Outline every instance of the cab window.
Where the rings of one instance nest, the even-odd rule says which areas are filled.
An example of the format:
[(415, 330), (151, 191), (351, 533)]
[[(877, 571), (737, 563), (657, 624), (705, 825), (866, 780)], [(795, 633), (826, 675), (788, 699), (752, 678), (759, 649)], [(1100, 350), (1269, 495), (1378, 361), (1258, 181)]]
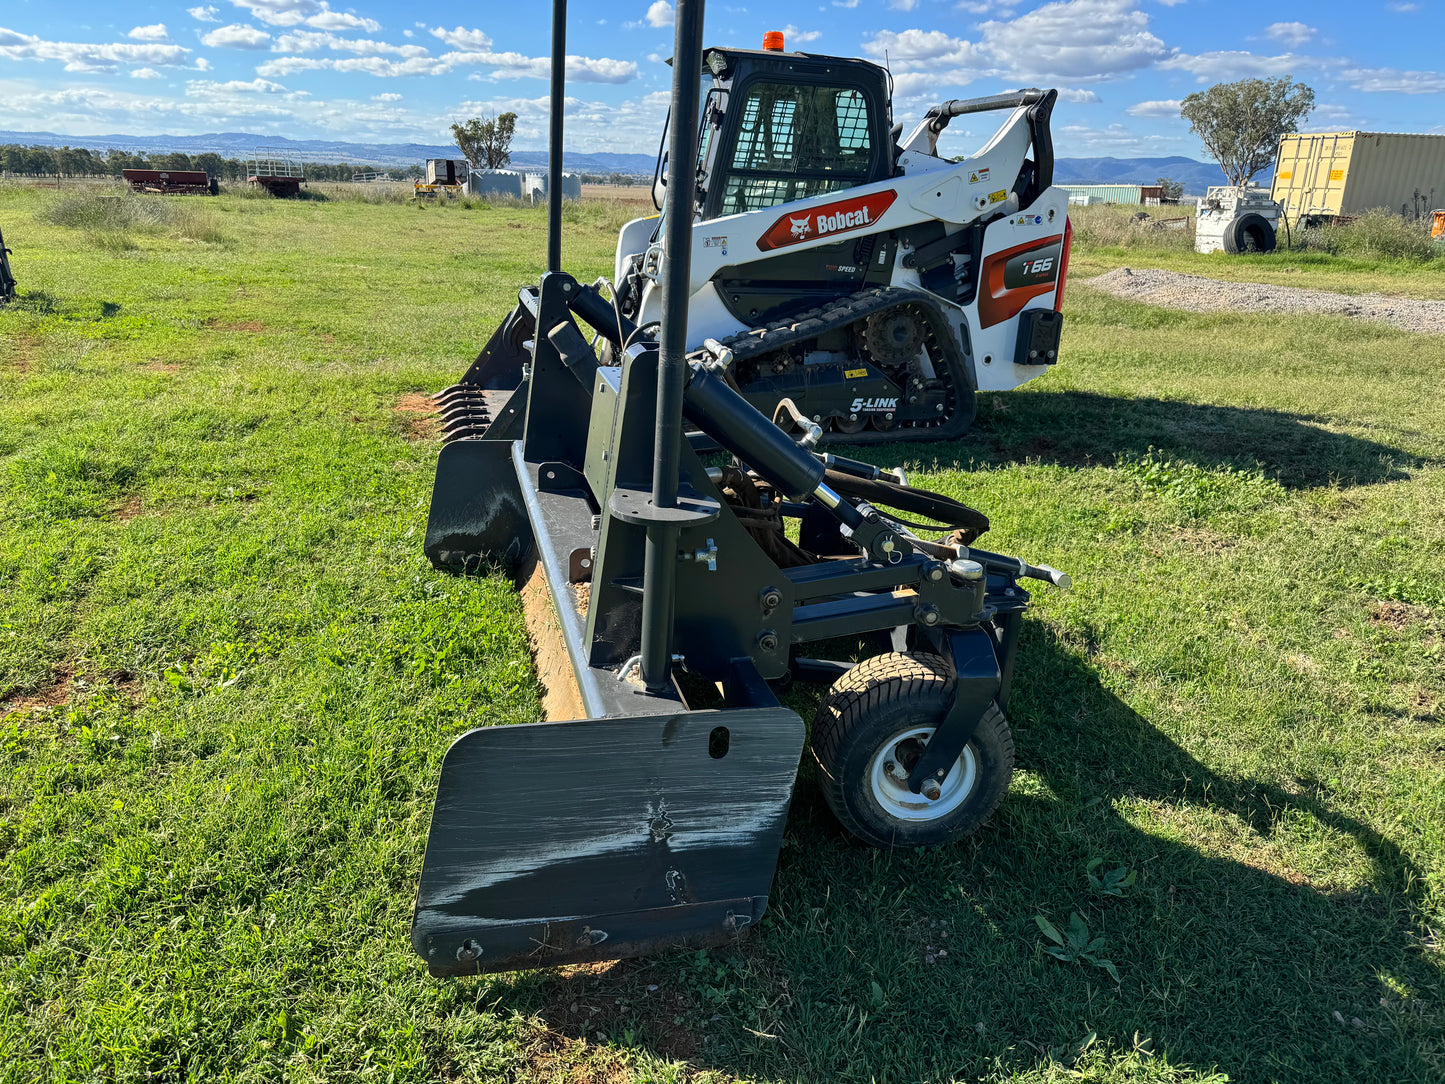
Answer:
[(751, 85), (743, 101), (736, 144), (728, 161), (721, 163), (725, 172), (720, 216), (755, 210), (863, 184), (870, 179), (873, 158), (872, 131), (867, 98), (856, 88), (758, 82)]

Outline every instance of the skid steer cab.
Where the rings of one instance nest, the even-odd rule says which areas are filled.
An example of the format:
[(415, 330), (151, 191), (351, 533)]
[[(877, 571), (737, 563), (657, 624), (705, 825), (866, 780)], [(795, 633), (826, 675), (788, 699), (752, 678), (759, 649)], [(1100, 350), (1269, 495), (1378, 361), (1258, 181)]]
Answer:
[[(681, 201), (691, 238), (687, 346), (725, 362), (727, 380), (768, 417), (785, 397), (823, 429), (823, 443), (953, 439), (967, 432), (975, 416), (977, 392), (1010, 390), (1049, 371), (1059, 358), (1064, 290), (1071, 238), (1066, 191), (1052, 185), (1054, 162), (1050, 123), (1057, 92), (1035, 89), (934, 105), (906, 138), (892, 120), (888, 72), (866, 60), (785, 51), (776, 37), (766, 49), (709, 48), (703, 52), (696, 137), (688, 132), (691, 183), (682, 187), (670, 140), (659, 154), (653, 190), (659, 208)], [(620, 231), (608, 304), (618, 318), (653, 335), (661, 318), (666, 214), (629, 221)], [(499, 391), (519, 384), (524, 344), (535, 328), (524, 305), (512, 320), (513, 348), (506, 358), (485, 350), (461, 383)], [(956, 162), (939, 156), (938, 139), (954, 117), (997, 115), (999, 128), (972, 156)], [(449, 422), (457, 434), (486, 417), (459, 410)], [(603, 364), (618, 364), (619, 357), (605, 341), (599, 345)]]
[[(809, 738), (826, 802), (848, 833), (878, 848), (944, 844), (978, 830), (1006, 796), (1015, 756), (1006, 716), (1031, 578), (1067, 587), (1065, 574), (975, 547), (989, 520), (959, 500), (911, 486), (903, 472), (816, 450), (824, 427), (788, 395), (768, 415), (735, 386), (737, 359), (721, 344), (688, 350), (694, 206), (667, 202), (656, 321), (641, 327), (598, 292), (560, 270), (560, 183), (550, 185), (549, 271), (521, 294), (517, 313), (493, 335), (483, 358), (521, 358), (522, 382), (507, 391), (469, 383), (441, 393), (447, 411), (492, 413), (441, 448), (424, 546), (436, 567), (464, 572), (505, 569), (520, 583), (550, 721), (470, 730), (454, 741), (444, 758), (411, 929), (413, 945), (435, 975), (472, 974), (613, 958), (732, 941), (763, 918), (806, 737), (803, 721), (777, 694), (782, 684), (807, 680), (830, 685)], [(671, 145), (686, 149), (695, 135), (701, 41), (701, 0), (678, 0)], [(560, 170), (564, 40), (555, 27), (551, 162)], [(689, 148), (670, 172), (669, 183), (693, 192), (698, 158)]]

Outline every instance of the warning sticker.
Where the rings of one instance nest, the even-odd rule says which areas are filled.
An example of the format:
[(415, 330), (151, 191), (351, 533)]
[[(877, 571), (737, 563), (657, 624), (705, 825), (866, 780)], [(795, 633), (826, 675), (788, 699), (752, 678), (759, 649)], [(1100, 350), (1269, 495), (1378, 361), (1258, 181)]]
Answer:
[(1292, 179), (1292, 171), (1282, 171), (1277, 174), (1279, 180), (1288, 180)]
[(863, 378), (867, 376), (868, 372), (866, 368), (845, 370), (845, 378), (853, 379), (856, 378)]
[(1007, 199), (1007, 190), (999, 190), (989, 194), (989, 204), (1001, 202)]
[(984, 167), (970, 173), (970, 184), (988, 182), (990, 175), (990, 167)]
[(1345, 172), (1343, 169), (1332, 169), (1329, 173), (1329, 181), (1344, 181)]

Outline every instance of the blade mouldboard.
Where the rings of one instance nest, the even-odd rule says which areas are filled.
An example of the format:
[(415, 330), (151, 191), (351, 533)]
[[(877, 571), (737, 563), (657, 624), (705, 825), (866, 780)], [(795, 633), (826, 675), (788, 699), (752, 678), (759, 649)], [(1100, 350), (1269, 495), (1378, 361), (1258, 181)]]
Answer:
[(787, 708), (766, 708), (544, 723), (473, 730), (457, 739), (444, 759), (413, 920), (413, 945), (435, 974), (471, 974), (631, 956), (673, 945), (718, 943), (761, 918), (767, 902), (804, 738), (803, 721)]

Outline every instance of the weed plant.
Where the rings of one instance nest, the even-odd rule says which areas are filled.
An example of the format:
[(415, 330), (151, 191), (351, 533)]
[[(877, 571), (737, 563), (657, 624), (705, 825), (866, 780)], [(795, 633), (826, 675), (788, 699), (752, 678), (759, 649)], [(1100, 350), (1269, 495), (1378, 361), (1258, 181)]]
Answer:
[[(1137, 206), (1115, 205), (1070, 205), (1068, 214), (1073, 226), (1074, 244), (1083, 249), (1119, 249), (1134, 252), (1173, 252), (1192, 250), (1194, 239), (1193, 207), (1185, 205), (1141, 208)], [(1164, 225), (1164, 219), (1188, 218), (1181, 228), (1169, 228)]]
[(54, 195), (39, 213), (46, 222), (80, 231), (88, 243), (112, 252), (136, 249), (136, 234), (164, 234), (192, 241), (218, 245), (227, 240), (209, 209), (197, 206), (197, 201), (211, 197), (138, 194), (124, 186), (98, 187)]
[(1290, 236), (1290, 248), (1295, 251), (1308, 251), (1355, 257), (1366, 260), (1395, 261), (1410, 263), (1426, 263), (1445, 260), (1445, 246), (1431, 239), (1429, 223), (1412, 221), (1383, 209), (1374, 209), (1342, 225), (1324, 225), (1295, 230)]

